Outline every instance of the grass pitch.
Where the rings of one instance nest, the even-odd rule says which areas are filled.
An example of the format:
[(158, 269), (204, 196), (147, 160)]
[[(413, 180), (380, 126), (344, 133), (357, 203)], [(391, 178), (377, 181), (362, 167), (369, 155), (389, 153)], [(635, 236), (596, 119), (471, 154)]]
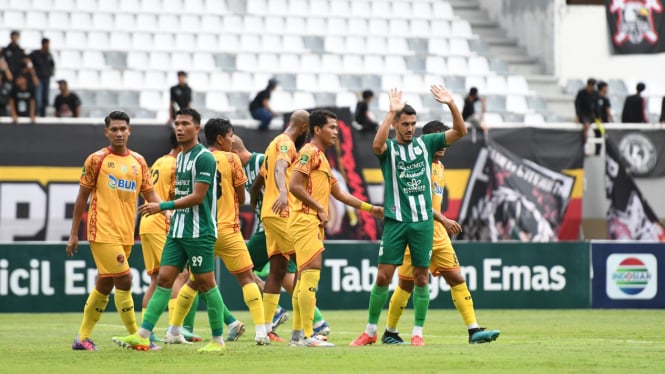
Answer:
[[(322, 372), (349, 373), (377, 372), (428, 373), (451, 372), (605, 373), (610, 372), (665, 373), (665, 336), (662, 325), (665, 318), (665, 310), (478, 310), (477, 315), (481, 325), (501, 330), (501, 336), (495, 343), (476, 345), (467, 345), (467, 333), (456, 310), (430, 310), (425, 328), (425, 347), (375, 345), (366, 347), (348, 347), (348, 343), (363, 331), (366, 321), (366, 311), (324, 311), (332, 329), (329, 341), (338, 345), (334, 348), (290, 348), (284, 343), (264, 347), (254, 346), (252, 326), (248, 312), (238, 312), (235, 316), (248, 325), (248, 332), (237, 342), (228, 342), (225, 356), (195, 353), (203, 344), (167, 346), (160, 352), (138, 352), (119, 349), (110, 341), (113, 335), (127, 335), (115, 312), (107, 312), (91, 336), (98, 346), (99, 352), (71, 351), (71, 344), (80, 323), (81, 313), (57, 314), (0, 314), (0, 373), (49, 373), (218, 372), (222, 370), (247, 373)], [(406, 311), (401, 326), (402, 336), (408, 341), (413, 319), (412, 311)], [(207, 318), (204, 312), (198, 312), (196, 332), (208, 336)], [(163, 336), (167, 317), (164, 313), (155, 332)], [(290, 321), (277, 330), (286, 338), (290, 333)], [(378, 328), (383, 329), (387, 312), (385, 310)]]

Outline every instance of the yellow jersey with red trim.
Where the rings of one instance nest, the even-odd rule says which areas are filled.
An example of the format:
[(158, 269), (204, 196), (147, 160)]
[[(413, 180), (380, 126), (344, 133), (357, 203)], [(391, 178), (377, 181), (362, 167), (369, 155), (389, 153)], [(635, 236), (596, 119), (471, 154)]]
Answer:
[[(150, 169), (151, 184), (153, 184), (155, 191), (160, 197), (162, 201), (167, 201), (171, 200), (175, 190), (175, 180), (176, 158), (173, 154), (166, 154), (155, 161)], [(162, 214), (152, 214), (141, 218), (139, 229), (139, 234), (162, 234), (167, 235), (169, 228), (166, 224), (166, 217)]]
[(289, 215), (288, 208), (279, 215), (272, 212), (272, 207), (279, 195), (279, 190), (278, 190), (274, 174), (276, 164), (278, 160), (283, 160), (287, 162), (288, 166), (285, 173), (287, 192), (288, 194), (288, 188), (291, 165), (296, 161), (297, 153), (296, 148), (294, 143), (288, 135), (282, 133), (273, 140), (266, 149), (264, 162), (262, 166), (261, 171), (265, 181), (265, 186), (263, 198), (263, 202), (261, 212), (261, 219), (268, 217), (277, 217), (288, 218)]
[(217, 164), (218, 182), (219, 183), (217, 201), (217, 225), (219, 233), (230, 231), (237, 232), (240, 230), (238, 197), (236, 194), (235, 188), (239, 186), (243, 186), (243, 193), (247, 178), (238, 155), (234, 153), (216, 150), (212, 152)]
[[(302, 147), (292, 168), (292, 173), (300, 172), (307, 176), (305, 187), (308, 194), (315, 200), (324, 207), (326, 214), (328, 214), (329, 208), (329, 201), (333, 186), (338, 182), (332, 173), (332, 170), (324, 152), (311, 142)], [(317, 215), (317, 211), (298, 199), (293, 194), (289, 194), (289, 206), (291, 211), (314, 215)]]
[(115, 154), (107, 146), (88, 156), (85, 162), (80, 180), (80, 185), (92, 190), (87, 222), (89, 241), (104, 243), (133, 244), (135, 223), (139, 193), (151, 192), (154, 188), (150, 180), (149, 169), (142, 155), (129, 150), (124, 154)]
[[(442, 204), (445, 183), (444, 166), (441, 162), (437, 160), (432, 165), (432, 202), (433, 210), (440, 213)], [(439, 242), (445, 240), (449, 237), (443, 224), (435, 220), (434, 221), (434, 242)]]

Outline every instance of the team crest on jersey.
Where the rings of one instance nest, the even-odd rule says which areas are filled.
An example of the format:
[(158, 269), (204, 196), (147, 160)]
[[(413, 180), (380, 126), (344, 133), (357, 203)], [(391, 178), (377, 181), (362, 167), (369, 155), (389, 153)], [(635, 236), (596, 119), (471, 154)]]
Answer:
[(132, 169), (132, 173), (135, 175), (139, 175), (139, 171), (137, 166), (136, 165), (132, 165), (131, 167)]
[(659, 13), (663, 12), (663, 6), (660, 0), (613, 0), (609, 8), (611, 13), (619, 15), (616, 21), (616, 32), (613, 38), (615, 45), (619, 46), (628, 41), (633, 44), (639, 44), (644, 40), (651, 44), (658, 43), (659, 35), (654, 25), (653, 13)]
[(121, 172), (124, 174), (126, 174), (128, 170), (128, 169), (126, 165), (122, 165), (121, 168)]
[(118, 254), (116, 258), (117, 262), (120, 264), (124, 264), (125, 260), (125, 256), (121, 254)]
[(288, 146), (286, 145), (281, 145), (279, 149), (281, 153), (286, 153), (288, 150)]
[(305, 154), (303, 154), (302, 156), (301, 154), (300, 160), (300, 164), (304, 165), (308, 162), (309, 156)]

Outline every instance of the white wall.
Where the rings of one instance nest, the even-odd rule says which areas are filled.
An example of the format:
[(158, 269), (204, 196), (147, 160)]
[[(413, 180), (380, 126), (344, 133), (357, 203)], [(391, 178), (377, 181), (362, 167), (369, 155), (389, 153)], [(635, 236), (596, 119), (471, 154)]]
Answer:
[[(591, 77), (602, 79), (627, 79), (631, 81), (644, 81), (647, 85), (647, 95), (649, 90), (649, 80), (665, 81), (665, 53), (637, 55), (611, 55), (610, 50), (610, 39), (604, 6), (566, 6), (565, 0), (556, 0), (558, 10), (558, 20), (555, 24), (556, 39), (555, 54), (556, 65), (555, 72), (561, 83), (565, 83), (568, 79), (575, 78), (585, 79)], [(635, 87), (628, 87), (630, 93)]]

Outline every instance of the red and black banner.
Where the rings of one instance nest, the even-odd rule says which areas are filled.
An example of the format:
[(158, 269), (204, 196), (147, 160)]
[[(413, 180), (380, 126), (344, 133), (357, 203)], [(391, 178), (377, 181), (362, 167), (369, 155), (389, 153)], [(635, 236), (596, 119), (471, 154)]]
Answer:
[(665, 52), (665, 2), (661, 0), (606, 0), (606, 12), (613, 54), (648, 54)]
[(626, 168), (625, 163), (617, 147), (612, 140), (606, 139), (606, 166), (605, 171), (606, 194), (611, 203), (607, 213), (608, 221), (608, 235), (609, 239), (624, 240), (665, 241), (665, 230), (650, 206), (643, 196)]
[(468, 183), (460, 213), (460, 222), (464, 230), (460, 237), (468, 240), (497, 242), (507, 240), (515, 240), (525, 242), (546, 242), (558, 240), (564, 217), (570, 201), (576, 177), (551, 170), (539, 164), (520, 157), (494, 142), (488, 142), (487, 146), (481, 150)]

